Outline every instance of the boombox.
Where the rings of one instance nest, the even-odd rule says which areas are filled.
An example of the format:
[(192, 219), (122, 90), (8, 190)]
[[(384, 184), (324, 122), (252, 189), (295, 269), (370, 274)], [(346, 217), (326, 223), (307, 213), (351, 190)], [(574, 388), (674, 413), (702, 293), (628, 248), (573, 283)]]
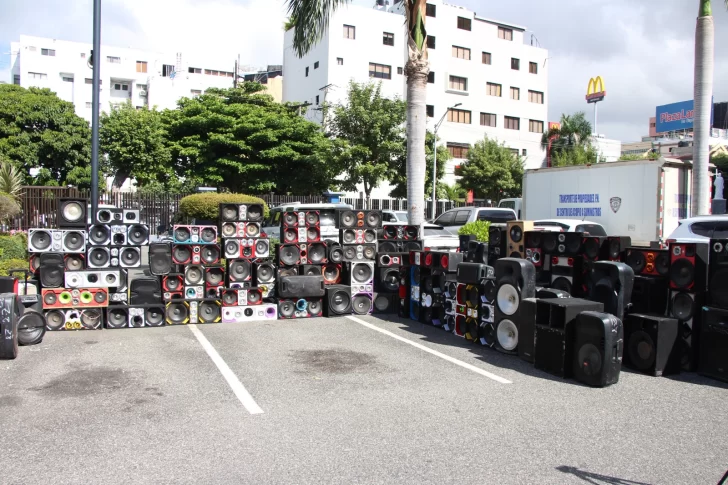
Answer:
[(287, 211), (282, 214), (282, 228), (293, 228), (320, 227), (320, 211)]
[(46, 320), (46, 329), (50, 331), (71, 330), (97, 330), (102, 328), (103, 320), (103, 310), (99, 308), (90, 308), (88, 309), (74, 309), (64, 310), (58, 309), (46, 310), (44, 313)]
[(276, 304), (270, 303), (266, 303), (252, 307), (248, 306), (240, 306), (222, 307), (222, 323), (238, 323), (263, 320), (276, 320), (278, 317), (278, 310)]
[(294, 299), (287, 299), (281, 298), (278, 303), (278, 311), (280, 319), (297, 319), (318, 317), (322, 315), (322, 298)]
[(173, 244), (217, 244), (217, 226), (207, 226), (173, 225)]
[(281, 230), (281, 238), (284, 243), (308, 243), (320, 241), (320, 227), (316, 226), (310, 226), (308, 227), (304, 226), (302, 227), (283, 227)]
[(87, 234), (85, 230), (80, 230), (30, 229), (28, 232), (28, 252), (33, 253), (49, 252), (68, 253), (78, 253), (86, 251), (86, 244)]
[(308, 244), (280, 244), (278, 247), (278, 258), (280, 266), (292, 266), (308, 264), (323, 264), (327, 262), (326, 253), (326, 247), (325, 243), (320, 242)]
[(114, 288), (124, 286), (119, 270), (88, 270), (84, 271), (65, 271), (65, 286), (68, 288)]
[(377, 244), (359, 244), (357, 245), (343, 245), (344, 259), (346, 261), (352, 262), (365, 261), (375, 261), (377, 252)]
[(164, 326), (165, 318), (164, 304), (148, 304), (146, 305), (120, 306), (112, 306), (107, 309), (106, 329), (131, 328), (156, 327)]
[(377, 210), (355, 210), (341, 210), (338, 214), (338, 218), (339, 228), (349, 229), (347, 228), (378, 229), (382, 227), (382, 218), (381, 211)]
[(376, 243), (377, 239), (377, 231), (373, 229), (348, 228), (350, 229), (340, 229), (340, 240), (344, 245), (361, 244), (369, 244)]
[(270, 244), (269, 239), (256, 239), (250, 238), (246, 239), (242, 238), (238, 239), (226, 239), (224, 243), (224, 255), (225, 259), (242, 259), (265, 258), (270, 257)]
[(43, 305), (43, 309), (66, 309), (75, 308), (104, 307), (108, 306), (108, 289), (104, 288), (75, 289), (55, 288), (45, 288), (41, 290)]
[(223, 238), (255, 238), (260, 237), (261, 231), (261, 223), (253, 222), (224, 222), (221, 227), (221, 234)]
[(264, 216), (263, 205), (259, 204), (245, 204), (223, 203), (219, 205), (219, 219), (223, 222), (261, 222)]
[(419, 229), (417, 226), (405, 225), (398, 225), (384, 224), (382, 232), (382, 238), (386, 240), (415, 240), (419, 239)]
[(246, 289), (223, 289), (221, 297), (223, 307), (234, 306), (232, 307), (258, 305), (262, 304), (263, 294), (260, 288), (250, 288)]

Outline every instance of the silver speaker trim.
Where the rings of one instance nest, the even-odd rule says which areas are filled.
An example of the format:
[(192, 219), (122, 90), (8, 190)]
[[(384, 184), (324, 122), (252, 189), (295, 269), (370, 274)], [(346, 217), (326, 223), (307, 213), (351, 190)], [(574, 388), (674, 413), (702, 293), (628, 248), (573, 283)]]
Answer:
[(520, 298), (517, 289), (513, 286), (509, 284), (505, 284), (499, 287), (496, 298), (498, 309), (506, 315), (510, 316), (516, 313), (520, 305)]

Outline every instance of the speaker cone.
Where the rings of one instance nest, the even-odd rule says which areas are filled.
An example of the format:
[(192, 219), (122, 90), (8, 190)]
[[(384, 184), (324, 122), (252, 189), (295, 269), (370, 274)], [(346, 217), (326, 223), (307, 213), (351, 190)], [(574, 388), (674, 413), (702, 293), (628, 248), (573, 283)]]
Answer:
[(183, 287), (182, 282), (180, 277), (176, 276), (172, 277), (172, 276), (165, 278), (165, 285), (167, 290), (170, 291), (178, 291)]
[(297, 226), (298, 224), (298, 218), (296, 213), (294, 212), (285, 212), (283, 216), (283, 220), (285, 225), (290, 226)]
[(344, 261), (344, 255), (343, 248), (340, 246), (336, 246), (330, 250), (329, 259), (331, 262), (335, 263), (339, 263), (343, 261)]
[(496, 299), (497, 291), (497, 286), (493, 280), (486, 280), (482, 286), (483, 292), (484, 297), (487, 302), (492, 303)]
[(418, 238), (419, 234), (419, 231), (417, 226), (406, 226), (405, 229), (405, 238), (409, 240), (413, 240)]
[(135, 224), (130, 226), (128, 234), (129, 243), (133, 245), (141, 245), (146, 244), (149, 238), (149, 231), (147, 227), (143, 225), (139, 224)]
[(340, 223), (342, 227), (347, 228), (351, 228), (356, 226), (356, 220), (357, 222), (356, 215), (351, 211), (343, 211), (340, 216)]
[(185, 264), (189, 262), (192, 255), (191, 250), (189, 246), (174, 245), (172, 250), (173, 258), (176, 261), (180, 264)]
[(395, 269), (386, 269), (382, 278), (382, 285), (387, 291), (394, 292), (398, 291), (399, 287), (399, 271)]
[(320, 266), (314, 265), (310, 265), (305, 268), (304, 275), (307, 276), (317, 276), (322, 275), (322, 267)]
[(256, 305), (261, 303), (262, 299), (262, 294), (260, 290), (254, 290), (250, 289), (252, 290), (248, 290), (247, 296), (247, 300), (249, 305)]
[(145, 319), (148, 326), (162, 326), (164, 323), (164, 313), (162, 307), (153, 307), (145, 309)]
[(65, 222), (72, 223), (77, 223), (82, 221), (85, 212), (83, 207), (79, 201), (68, 201), (63, 204), (62, 209), (62, 215)]
[(234, 257), (239, 257), (240, 253), (240, 243), (236, 240), (228, 240), (225, 244), (225, 253), (227, 258)]
[(219, 317), (221, 312), (220, 307), (216, 303), (210, 302), (201, 302), (198, 313), (202, 321), (206, 323), (210, 323), (215, 321)]
[(89, 253), (89, 259), (91, 263), (95, 266), (99, 267), (103, 267), (109, 263), (109, 253), (107, 249), (99, 247), (93, 247)]
[(510, 232), (510, 237), (512, 241), (517, 243), (521, 241), (523, 236), (523, 232), (521, 227), (519, 225), (515, 225), (511, 227)]
[(322, 312), (322, 305), (321, 300), (311, 300), (309, 301), (308, 310), (310, 315), (313, 316), (319, 316)]
[(78, 271), (84, 269), (84, 263), (82, 255), (71, 254), (66, 256), (64, 264), (65, 264), (65, 269), (71, 271)]
[(275, 277), (275, 270), (272, 264), (259, 264), (256, 269), (256, 277), (259, 283), (269, 283), (273, 281)]
[(266, 257), (269, 252), (269, 242), (270, 241), (261, 239), (256, 242), (255, 248), (256, 250), (256, 256), (261, 257)]
[(688, 293), (680, 292), (675, 295), (672, 302), (672, 310), (673, 316), (679, 320), (684, 321), (690, 320), (693, 316), (693, 311), (694, 301)]
[(371, 298), (367, 295), (360, 295), (353, 296), (352, 303), (352, 308), (354, 313), (360, 315), (364, 315), (370, 313), (372, 308), (372, 302)]
[(237, 290), (227, 290), (222, 293), (222, 302), (227, 306), (237, 306), (238, 300)]
[(507, 351), (512, 351), (516, 349), (518, 342), (518, 330), (515, 324), (511, 320), (505, 319), (500, 321), (497, 328), (497, 339), (500, 346)]
[(382, 241), (379, 245), (379, 252), (382, 253), (388, 253), (397, 252), (397, 247), (395, 243), (390, 241)]
[(383, 295), (378, 295), (374, 301), (374, 308), (379, 312), (383, 312), (388, 311), (390, 302), (390, 300), (387, 296)]
[[(97, 290), (93, 295), (93, 299), (95, 303), (102, 304), (107, 301), (107, 294), (105, 290)], [(83, 293), (82, 295), (82, 301), (83, 299)]]
[(102, 224), (97, 224), (90, 227), (88, 234), (90, 244), (102, 245), (109, 242), (111, 236), (110, 227), (106, 225)]
[(319, 214), (317, 212), (313, 211), (308, 211), (310, 212), (306, 212), (305, 218), (306, 220), (306, 224), (310, 226), (314, 226), (319, 224), (320, 220)]
[(288, 265), (294, 265), (298, 263), (299, 259), (299, 251), (298, 247), (294, 246), (282, 246), (280, 249), (280, 260), (283, 264)]
[(186, 321), (189, 316), (189, 309), (187, 305), (181, 302), (174, 302), (167, 305), (165, 313), (167, 320), (175, 324), (180, 324)]
[(364, 258), (370, 260), (374, 260), (376, 255), (376, 248), (372, 246), (365, 246), (363, 250), (363, 254)]
[(584, 344), (578, 351), (577, 361), (579, 364), (583, 373), (588, 376), (598, 375), (601, 371), (602, 365), (602, 356), (597, 347), (591, 343)]
[(211, 243), (216, 241), (216, 232), (213, 228), (207, 227), (208, 228), (203, 228), (200, 234), (200, 240), (207, 243)]
[(222, 217), (224, 221), (237, 221), (239, 217), (239, 209), (237, 205), (231, 204), (227, 204), (222, 207)]
[(222, 236), (226, 238), (235, 237), (237, 234), (237, 227), (235, 223), (234, 223), (227, 222), (222, 225), (221, 230)]
[(230, 265), (230, 274), (234, 277), (235, 281), (245, 281), (250, 277), (251, 273), (251, 266), (249, 261), (241, 260), (235, 260)]
[(514, 314), (518, 309), (520, 302), (519, 294), (516, 288), (509, 284), (504, 284), (498, 289), (497, 296), (497, 303), (498, 307), (504, 314), (509, 316)]
[(289, 266), (287, 267), (279, 267), (278, 271), (279, 277), (292, 276), (297, 276), (298, 274), (298, 268), (295, 266)]
[(657, 256), (655, 259), (655, 268), (659, 275), (663, 276), (667, 275), (670, 271), (670, 258), (668, 252), (662, 252), (657, 254)]
[(57, 297), (55, 293), (49, 292), (43, 296), (43, 300), (45, 305), (53, 305), (57, 302)]
[(47, 231), (42, 231), (38, 230), (40, 231), (35, 231), (31, 237), (31, 246), (37, 250), (45, 250), (50, 248), (52, 241), (50, 233)]
[(81, 318), (80, 318), (82, 326), (87, 329), (93, 329), (98, 328), (101, 322), (101, 309), (86, 309), (81, 312)]
[(65, 321), (65, 317), (62, 311), (58, 310), (50, 310), (45, 313), (47, 327), (51, 330), (59, 330), (63, 328)]
[(595, 259), (598, 257), (600, 248), (599, 241), (598, 239), (588, 238), (584, 243), (583, 248), (584, 246), (584, 253), (587, 257), (591, 259)]
[(632, 268), (635, 274), (641, 273), (644, 269), (646, 265), (646, 260), (644, 254), (640, 251), (631, 251), (627, 256), (626, 261), (628, 265)]
[(367, 213), (366, 218), (366, 225), (369, 227), (378, 227), (381, 223), (381, 213), (379, 212), (372, 211)]
[(386, 239), (396, 239), (397, 237), (397, 226), (391, 225), (387, 225), (383, 227), (383, 234)]
[(552, 282), (551, 287), (553, 289), (564, 291), (570, 295), (572, 291), (572, 283), (567, 278), (563, 277), (558, 277)]
[(294, 243), (297, 241), (298, 237), (298, 232), (296, 228), (291, 227), (284, 229), (283, 237), (283, 241), (286, 243)]
[(295, 312), (295, 306), (293, 302), (289, 300), (284, 300), (279, 303), (279, 307), (281, 316), (288, 318), (293, 316)]
[(356, 231), (353, 229), (348, 229), (343, 232), (342, 238), (342, 242), (345, 244), (354, 244), (356, 241)]
[(422, 249), (422, 246), (420, 242), (405, 242), (403, 247), (403, 251), (406, 252), (413, 251), (417, 251)]
[(191, 235), (189, 228), (185, 227), (179, 227), (174, 230), (174, 238), (175, 242), (180, 242), (184, 243), (190, 241)]
[(263, 216), (263, 206), (260, 204), (251, 204), (247, 206), (246, 215), (248, 220), (252, 222), (256, 222), (262, 220)]
[(205, 245), (201, 250), (201, 261), (206, 264), (213, 264), (220, 260), (220, 253), (218, 247), (215, 245)]
[(695, 268), (691, 261), (687, 259), (678, 259), (672, 263), (669, 269), (671, 281), (678, 287), (683, 288), (689, 287), (694, 280), (695, 274)]
[(627, 344), (627, 351), (630, 357), (630, 363), (639, 370), (646, 371), (650, 369), (655, 362), (656, 354), (656, 346), (649, 334), (642, 330), (639, 330), (632, 333)]
[(326, 256), (326, 249), (325, 245), (316, 243), (310, 245), (309, 248), (308, 259), (311, 264), (321, 264)]
[(127, 247), (122, 249), (119, 258), (125, 265), (130, 266), (137, 265), (140, 261), (140, 252), (139, 248), (131, 247)]
[(254, 223), (248, 223), (246, 226), (245, 230), (247, 238), (248, 237), (258, 237), (260, 234), (260, 228), (258, 224)]
[(351, 298), (348, 291), (342, 290), (336, 290), (330, 298), (330, 305), (332, 310), (336, 313), (341, 314), (345, 312), (348, 308), (351, 302)]
[(366, 283), (370, 281), (373, 275), (371, 266), (368, 264), (354, 264), (352, 271), (352, 277), (356, 283)]
[(112, 215), (111, 211), (102, 209), (97, 211), (97, 220), (102, 223), (107, 223), (112, 221)]
[(185, 272), (185, 276), (186, 284), (191, 285), (198, 285), (202, 284), (203, 278), (203, 274), (202, 267), (196, 265), (186, 266)]
[(224, 273), (222, 268), (207, 268), (205, 275), (205, 283), (214, 286), (220, 285), (223, 281), (224, 277)]

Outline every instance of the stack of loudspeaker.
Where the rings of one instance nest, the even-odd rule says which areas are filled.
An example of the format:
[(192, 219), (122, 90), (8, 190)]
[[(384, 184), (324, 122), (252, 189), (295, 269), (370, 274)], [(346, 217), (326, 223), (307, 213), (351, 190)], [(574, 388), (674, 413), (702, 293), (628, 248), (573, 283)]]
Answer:
[(88, 199), (60, 198), (57, 217), (58, 229), (29, 229), (28, 249), (30, 254), (30, 271), (40, 271), (41, 298), (47, 330), (95, 330), (104, 327), (104, 310), (111, 304), (126, 303), (128, 298), (128, 269), (141, 266), (141, 248), (149, 243), (149, 226), (140, 223), (139, 210), (121, 209), (100, 209), (89, 217), (87, 213)]
[(374, 303), (373, 314), (399, 314), (404, 309), (404, 315), (409, 316), (410, 306), (410, 295), (408, 289), (408, 284), (411, 264), (410, 251), (419, 251), (423, 249), (419, 227), (410, 225), (394, 224), (384, 224), (378, 234), (376, 263), (374, 279)]
[[(277, 319), (277, 307), (274, 301), (277, 289), (276, 282), (276, 265), (273, 261), (274, 252), (270, 245), (270, 241), (262, 231), (262, 223), (264, 219), (264, 207), (259, 204), (242, 204), (226, 203), (219, 206), (220, 233), (222, 240), (223, 255), (227, 265), (227, 273), (224, 267), (219, 267), (223, 274), (222, 282), (215, 287), (222, 306), (221, 321), (227, 323)], [(213, 282), (208, 276), (205, 281), (208, 296), (213, 297)]]

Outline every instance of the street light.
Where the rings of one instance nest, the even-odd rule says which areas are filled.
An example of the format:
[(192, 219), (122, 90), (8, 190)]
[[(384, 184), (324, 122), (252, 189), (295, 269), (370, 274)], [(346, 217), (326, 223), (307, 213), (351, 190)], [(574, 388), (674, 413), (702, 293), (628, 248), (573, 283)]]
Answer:
[(433, 203), (432, 208), (432, 218), (434, 222), (436, 215), (436, 186), (437, 180), (436, 176), (437, 164), (437, 135), (439, 128), (443, 122), (450, 109), (456, 108), (462, 105), (462, 103), (457, 103), (451, 107), (447, 110), (436, 124), (434, 130), (434, 139), (433, 146), (434, 152), (432, 185), (433, 183), (432, 194)]

